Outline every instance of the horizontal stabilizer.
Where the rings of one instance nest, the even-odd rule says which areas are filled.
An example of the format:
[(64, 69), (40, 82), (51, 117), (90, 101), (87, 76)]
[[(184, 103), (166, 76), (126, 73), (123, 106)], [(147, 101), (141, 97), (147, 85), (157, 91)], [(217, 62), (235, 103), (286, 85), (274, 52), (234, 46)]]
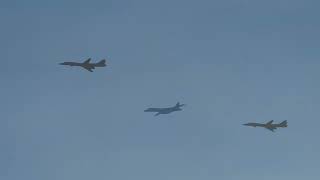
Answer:
[(184, 104), (180, 104), (180, 102), (177, 102), (175, 106), (178, 107), (182, 107), (186, 105)]

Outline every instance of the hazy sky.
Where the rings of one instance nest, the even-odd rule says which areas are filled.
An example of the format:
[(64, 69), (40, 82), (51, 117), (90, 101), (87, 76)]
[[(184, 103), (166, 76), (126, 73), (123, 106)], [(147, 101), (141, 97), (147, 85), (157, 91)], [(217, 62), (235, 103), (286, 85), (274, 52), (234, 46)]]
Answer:
[[(31, 0), (26, 1), (2, 0), (0, 4), (0, 52), (1, 56), (0, 77), (1, 81), (0, 162), (0, 178), (4, 180), (201, 180), (304, 180), (319, 180), (320, 94), (319, 8), (320, 2), (315, 0), (172, 0), (111, 0), (74, 1), (57, 0), (53, 1)], [(94, 73), (78, 68), (65, 67), (57, 64), (64, 61), (83, 61), (90, 57), (95, 61), (107, 58), (108, 67), (96, 69)], [(155, 117), (142, 111), (149, 107), (164, 107), (173, 105), (178, 101), (188, 104), (183, 111)], [(278, 123), (287, 119), (289, 127), (273, 133), (267, 130), (242, 126), (246, 122), (266, 122), (272, 119)]]

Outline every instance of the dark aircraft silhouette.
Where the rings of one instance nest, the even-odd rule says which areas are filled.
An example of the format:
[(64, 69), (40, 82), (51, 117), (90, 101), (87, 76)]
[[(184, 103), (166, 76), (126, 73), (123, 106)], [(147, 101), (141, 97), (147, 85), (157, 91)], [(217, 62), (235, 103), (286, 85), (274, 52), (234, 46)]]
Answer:
[(171, 113), (175, 111), (179, 111), (183, 110), (180, 108), (186, 105), (185, 104), (181, 104), (178, 102), (175, 106), (167, 108), (149, 108), (143, 111), (146, 112), (158, 112), (154, 115), (157, 116), (161, 114), (167, 114)]
[(75, 66), (79, 66), (91, 72), (94, 72), (91, 70), (96, 68), (94, 67), (105, 67), (106, 65), (106, 60), (104, 59), (100, 61), (97, 63), (90, 63), (91, 59), (90, 57), (89, 59), (83, 62), (84, 63), (72, 62), (64, 62), (59, 64), (62, 65)]
[(252, 123), (242, 124), (246, 126), (259, 127), (263, 127), (273, 132), (275, 132), (273, 131), (279, 127), (283, 128), (287, 127), (287, 120), (284, 121), (278, 124), (272, 124), (273, 122), (273, 120), (270, 121), (264, 124), (258, 123)]

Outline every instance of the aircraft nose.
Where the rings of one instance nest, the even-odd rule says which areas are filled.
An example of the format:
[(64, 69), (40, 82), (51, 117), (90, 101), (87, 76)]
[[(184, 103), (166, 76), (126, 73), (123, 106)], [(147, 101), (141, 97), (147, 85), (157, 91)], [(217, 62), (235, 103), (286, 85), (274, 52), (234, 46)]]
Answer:
[(250, 124), (248, 123), (242, 125), (247, 126)]

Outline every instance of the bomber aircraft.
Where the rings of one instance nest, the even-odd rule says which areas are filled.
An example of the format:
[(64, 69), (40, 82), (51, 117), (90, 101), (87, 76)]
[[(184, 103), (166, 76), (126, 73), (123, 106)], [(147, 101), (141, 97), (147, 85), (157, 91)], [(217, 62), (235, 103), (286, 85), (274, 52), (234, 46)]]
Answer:
[(282, 128), (288, 127), (287, 126), (287, 120), (284, 121), (278, 124), (272, 124), (273, 122), (273, 120), (270, 121), (264, 124), (260, 123), (252, 123), (242, 124), (246, 126), (257, 127), (262, 127), (267, 129), (273, 132), (274, 132), (274, 130), (281, 127)]
[(105, 67), (106, 65), (106, 60), (104, 59), (100, 61), (97, 63), (90, 63), (91, 59), (90, 57), (89, 59), (88, 59), (82, 63), (74, 62), (64, 62), (59, 64), (61, 65), (76, 66), (82, 67), (83, 68), (91, 72), (94, 72), (91, 70), (96, 68), (94, 67)]
[(155, 116), (157, 116), (161, 114), (167, 114), (171, 113), (175, 111), (179, 111), (183, 110), (180, 108), (186, 105), (185, 104), (181, 104), (178, 102), (175, 106), (166, 108), (149, 108), (143, 111), (146, 112), (156, 112)]

